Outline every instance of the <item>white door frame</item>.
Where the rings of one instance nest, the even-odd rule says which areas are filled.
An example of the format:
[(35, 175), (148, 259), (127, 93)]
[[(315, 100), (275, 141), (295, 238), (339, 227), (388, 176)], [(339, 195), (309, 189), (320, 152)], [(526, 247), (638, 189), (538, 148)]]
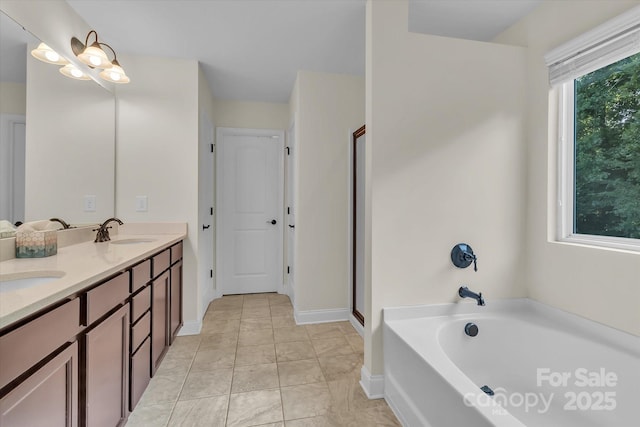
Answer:
[(198, 231), (199, 235), (198, 244), (198, 263), (200, 312), (203, 317), (209, 304), (215, 297), (215, 282), (209, 270), (215, 271), (216, 267), (214, 263), (215, 251), (215, 228), (214, 219), (215, 215), (214, 206), (214, 182), (215, 158), (214, 125), (206, 111), (201, 109), (199, 127), (199, 160)]
[[(220, 207), (222, 195), (222, 189), (224, 182), (223, 174), (222, 155), (225, 135), (236, 135), (259, 136), (267, 137), (272, 136), (278, 136), (282, 145), (281, 155), (279, 156), (278, 173), (278, 205), (280, 208), (276, 219), (284, 226), (284, 149), (285, 135), (283, 130), (273, 129), (256, 129), (238, 128), (216, 127), (216, 195), (215, 199), (216, 207), (216, 269), (216, 282), (217, 292), (221, 296), (227, 293), (223, 279), (224, 266), (221, 258), (221, 254), (225, 249), (222, 245), (222, 231), (223, 227)], [(283, 269), (282, 268), (284, 257), (284, 227), (282, 227), (282, 233), (280, 236), (280, 250), (276, 258), (279, 267), (276, 280), (278, 293), (284, 293)]]
[(287, 133), (287, 146), (289, 149), (287, 153), (287, 184), (286, 205), (290, 210), (287, 214), (287, 226), (285, 232), (285, 239), (287, 250), (287, 259), (284, 268), (289, 270), (283, 283), (285, 293), (289, 296), (292, 303), (295, 308), (295, 280), (296, 268), (295, 264), (296, 238), (295, 228), (292, 232), (288, 225), (295, 225), (296, 221), (297, 205), (297, 156), (296, 123), (297, 115), (295, 112)]

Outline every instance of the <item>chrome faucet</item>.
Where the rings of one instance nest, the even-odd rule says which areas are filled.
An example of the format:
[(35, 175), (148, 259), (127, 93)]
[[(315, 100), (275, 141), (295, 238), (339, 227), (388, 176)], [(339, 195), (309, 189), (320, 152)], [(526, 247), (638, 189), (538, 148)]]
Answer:
[(459, 288), (458, 293), (461, 298), (472, 298), (476, 300), (478, 306), (484, 306), (485, 304), (484, 300), (482, 296), (482, 292), (477, 294), (469, 290), (467, 286), (463, 286)]
[(56, 222), (60, 223), (63, 227), (63, 229), (70, 229), (71, 227), (68, 223), (61, 219), (57, 218), (52, 218), (48, 221)]
[(94, 242), (103, 242), (110, 241), (110, 238), (108, 229), (113, 228), (106, 226), (111, 222), (116, 222), (120, 225), (123, 225), (123, 222), (117, 218), (113, 217), (106, 220), (98, 229), (94, 229), (93, 231), (97, 231), (96, 240), (95, 238)]

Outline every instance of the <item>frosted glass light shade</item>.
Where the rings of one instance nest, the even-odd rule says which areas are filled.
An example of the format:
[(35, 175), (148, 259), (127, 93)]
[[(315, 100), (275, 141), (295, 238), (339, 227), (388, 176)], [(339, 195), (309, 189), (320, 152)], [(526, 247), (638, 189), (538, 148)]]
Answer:
[(91, 78), (79, 69), (73, 64), (68, 64), (63, 67), (61, 67), (59, 71), (64, 75), (71, 78), (79, 80), (90, 80)]
[(112, 67), (112, 63), (109, 60), (106, 54), (100, 47), (97, 42), (90, 46), (86, 47), (83, 52), (78, 55), (77, 56), (79, 60), (88, 65), (95, 68), (101, 68), (106, 69)]
[(65, 65), (69, 63), (65, 58), (61, 56), (47, 45), (41, 42), (36, 49), (31, 50), (31, 55), (37, 59), (44, 62), (57, 65)]
[(105, 80), (114, 83), (122, 84), (130, 82), (130, 78), (126, 75), (124, 71), (117, 61), (118, 60), (114, 60), (110, 69), (106, 69), (99, 73), (99, 76)]

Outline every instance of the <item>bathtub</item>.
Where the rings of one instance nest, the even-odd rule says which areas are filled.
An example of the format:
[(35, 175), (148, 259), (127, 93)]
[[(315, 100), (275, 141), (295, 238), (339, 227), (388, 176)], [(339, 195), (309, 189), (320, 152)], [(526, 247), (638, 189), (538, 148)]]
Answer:
[[(487, 305), (482, 307), (470, 302), (424, 306), (385, 308), (383, 325), (385, 398), (405, 427), (511, 427), (515, 426), (542, 427), (640, 427), (640, 338), (527, 299), (497, 301), (487, 300)], [(478, 334), (473, 338), (465, 333), (465, 324), (472, 322), (478, 327)], [(482, 390), (483, 385), (493, 391), (493, 396)]]

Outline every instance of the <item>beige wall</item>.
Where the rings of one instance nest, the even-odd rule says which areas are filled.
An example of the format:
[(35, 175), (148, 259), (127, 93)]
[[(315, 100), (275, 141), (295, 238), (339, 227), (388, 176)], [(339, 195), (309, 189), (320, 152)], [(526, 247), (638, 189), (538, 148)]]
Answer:
[(546, 52), (635, 6), (640, 5), (638, 1), (581, 1), (546, 1), (525, 19), (498, 37), (497, 42), (515, 44), (528, 47), (527, 63), (528, 113), (526, 211), (527, 220), (525, 237), (525, 275), (528, 295), (537, 300), (640, 336), (640, 254), (601, 248), (555, 243), (555, 208), (556, 132), (548, 126), (555, 118), (554, 93), (549, 90), (547, 69), (543, 57)]
[[(131, 79), (131, 83), (117, 87), (118, 111), (116, 192), (116, 215), (126, 222), (149, 222), (176, 221), (188, 223), (188, 234), (184, 248), (184, 265), (183, 312), (185, 324), (199, 321), (199, 288), (197, 284), (198, 213), (198, 61), (175, 59), (122, 55), (121, 61)], [(148, 212), (135, 212), (135, 196), (148, 196)]]
[(349, 269), (350, 261), (349, 242), (350, 134), (364, 123), (364, 78), (357, 76), (299, 71), (293, 94), (296, 119), (297, 148), (296, 155), (297, 173), (296, 252), (295, 295), (296, 311), (301, 312), (316, 310), (348, 309), (350, 282)]
[(0, 113), (5, 114), (12, 114), (25, 115), (26, 111), (26, 84), (22, 83), (4, 82), (0, 82)]
[[(366, 115), (370, 176), (370, 224), (371, 276), (366, 284), (366, 295), (371, 301), (365, 315), (365, 365), (373, 375), (382, 374), (382, 307), (458, 302), (457, 288), (463, 284), (482, 292), (489, 304), (493, 299), (525, 296), (526, 292), (522, 278), (525, 180), (524, 136), (525, 52), (521, 48), (417, 34), (407, 32), (408, 1), (368, 1), (367, 6), (367, 94)], [(457, 242), (466, 242), (472, 246), (479, 258), (478, 271), (457, 269), (450, 261), (450, 251)]]
[(289, 108), (288, 104), (256, 102), (223, 100), (214, 98), (213, 109), (213, 118), (216, 126), (221, 127), (264, 129), (279, 129), (286, 130), (289, 125)]

